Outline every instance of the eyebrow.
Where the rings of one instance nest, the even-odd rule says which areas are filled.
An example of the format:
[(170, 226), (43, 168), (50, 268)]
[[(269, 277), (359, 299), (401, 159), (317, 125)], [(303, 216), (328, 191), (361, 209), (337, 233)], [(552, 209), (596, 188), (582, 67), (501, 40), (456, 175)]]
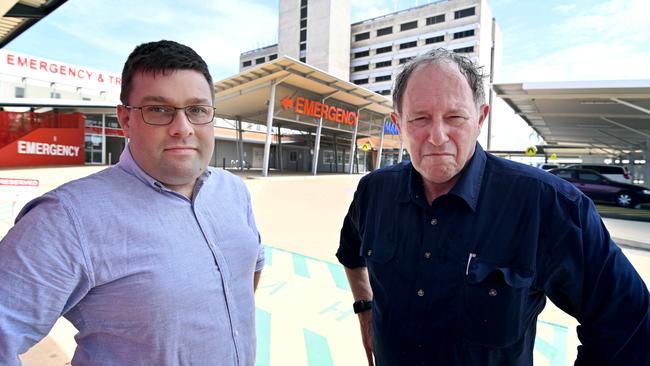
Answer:
[[(167, 104), (171, 105), (172, 103), (167, 98), (160, 96), (146, 96), (142, 99), (141, 103), (150, 102), (154, 102)], [(211, 101), (207, 99), (201, 98), (192, 98), (188, 100), (187, 100), (185, 105), (211, 105)]]

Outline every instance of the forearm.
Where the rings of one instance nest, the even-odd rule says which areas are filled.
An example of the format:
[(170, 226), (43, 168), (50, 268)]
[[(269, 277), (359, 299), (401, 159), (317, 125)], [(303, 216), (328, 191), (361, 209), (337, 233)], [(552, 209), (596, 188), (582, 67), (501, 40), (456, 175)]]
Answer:
[(373, 299), (373, 295), (372, 290), (370, 284), (368, 272), (366, 267), (350, 268), (344, 267), (347, 278), (355, 301), (362, 300), (369, 300)]

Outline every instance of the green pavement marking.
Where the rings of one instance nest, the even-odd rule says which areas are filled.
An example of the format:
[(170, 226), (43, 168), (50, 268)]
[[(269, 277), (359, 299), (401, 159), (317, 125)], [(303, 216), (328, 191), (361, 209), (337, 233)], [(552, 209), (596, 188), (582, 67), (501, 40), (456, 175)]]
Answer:
[(256, 308), (255, 315), (256, 313), (256, 324), (257, 346), (257, 353), (256, 366), (270, 366), (270, 337), (271, 315), (269, 312)]
[(324, 336), (311, 331), (305, 328), (303, 328), (304, 337), (306, 349), (307, 350), (308, 366), (333, 366), (333, 362), (327, 340)]
[(351, 291), (348, 281), (342, 266), (334, 263), (327, 262), (328, 267), (331, 275), (337, 287), (337, 288), (349, 291)]
[(336, 320), (339, 321), (345, 320), (349, 316), (353, 314), (352, 306), (346, 306), (340, 301), (336, 301), (319, 312), (319, 315), (323, 315), (329, 312), (333, 312), (338, 313)]
[(268, 246), (266, 246), (264, 247), (265, 265), (267, 265), (272, 266), (272, 248)]
[(537, 335), (535, 342), (534, 349), (548, 359), (551, 366), (563, 366), (567, 365), (567, 352), (568, 332), (568, 328), (556, 324), (538, 320), (538, 326), (551, 326), (553, 329), (553, 345), (550, 344)]
[(294, 271), (297, 275), (302, 276), (300, 277), (310, 278), (310, 276), (309, 271), (307, 266), (306, 257), (302, 255), (295, 253), (291, 253), (292, 255)]

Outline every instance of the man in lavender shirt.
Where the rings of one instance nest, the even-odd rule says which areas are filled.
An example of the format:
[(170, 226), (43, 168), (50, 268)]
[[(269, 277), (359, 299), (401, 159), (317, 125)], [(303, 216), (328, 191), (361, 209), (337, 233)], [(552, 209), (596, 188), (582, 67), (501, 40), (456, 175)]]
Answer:
[(64, 185), (32, 201), (21, 211), (14, 226), (0, 243), (0, 365), (20, 365), (18, 357), (45, 336), (61, 315), (72, 322), (79, 331), (72, 365), (255, 365), (254, 291), (264, 263), (263, 250), (253, 216), (249, 194), (242, 181), (229, 173), (207, 166), (213, 152), (214, 87), (206, 63), (189, 47), (170, 41), (160, 41), (138, 45), (126, 61), (122, 76), (121, 105), (117, 107), (118, 118), (129, 142), (117, 165), (82, 179)]

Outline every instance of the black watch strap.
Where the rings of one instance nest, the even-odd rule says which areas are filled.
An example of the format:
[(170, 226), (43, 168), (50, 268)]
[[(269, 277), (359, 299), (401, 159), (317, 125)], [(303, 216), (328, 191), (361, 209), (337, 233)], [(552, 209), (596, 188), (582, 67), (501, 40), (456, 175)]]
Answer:
[(354, 314), (355, 313), (356, 314), (372, 309), (372, 300), (360, 300), (353, 303)]

